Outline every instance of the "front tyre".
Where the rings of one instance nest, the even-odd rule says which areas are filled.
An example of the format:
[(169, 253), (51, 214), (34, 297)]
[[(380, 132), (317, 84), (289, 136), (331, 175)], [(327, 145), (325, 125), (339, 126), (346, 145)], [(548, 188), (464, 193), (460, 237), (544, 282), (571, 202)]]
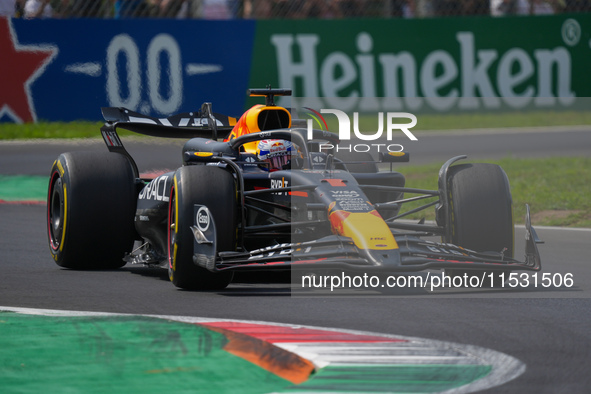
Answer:
[(135, 236), (134, 219), (136, 201), (133, 170), (127, 158), (117, 153), (101, 152), (72, 152), (61, 154), (52, 166), (48, 191), (47, 218), (48, 239), (51, 254), (56, 263), (62, 267), (76, 269), (104, 269), (119, 268), (125, 264), (122, 259), (125, 253), (131, 250)]
[(194, 252), (194, 236), (191, 227), (195, 224), (194, 205), (198, 204), (207, 207), (215, 224), (216, 234), (216, 245), (217, 251), (236, 251), (237, 216), (238, 212), (235, 181), (231, 173), (216, 166), (182, 166), (175, 174), (170, 195), (168, 243), (169, 276), (174, 285), (180, 288), (192, 290), (218, 290), (227, 287), (233, 276), (232, 272), (215, 273), (195, 264), (193, 260)]
[[(514, 229), (512, 209), (512, 198), (508, 178), (500, 166), (492, 164), (477, 163), (479, 164), (463, 164), (450, 167), (448, 172), (449, 214), (447, 225), (451, 226), (451, 238), (445, 241), (462, 247), (481, 252), (502, 252), (507, 257), (513, 257), (514, 249)], [(483, 271), (471, 270), (445, 270), (451, 276), (476, 275), (481, 276)], [(500, 285), (499, 280), (495, 279), (494, 285)], [(495, 273), (503, 272), (500, 270)]]

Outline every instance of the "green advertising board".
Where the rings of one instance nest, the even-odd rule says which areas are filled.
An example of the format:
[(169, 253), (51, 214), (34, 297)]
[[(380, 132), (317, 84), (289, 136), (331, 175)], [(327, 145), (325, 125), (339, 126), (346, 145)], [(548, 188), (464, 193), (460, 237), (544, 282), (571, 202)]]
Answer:
[(533, 108), (574, 108), (578, 97), (591, 97), (591, 14), (497, 18), (483, 17), (409, 20), (405, 19), (260, 21), (257, 25), (250, 87), (274, 86), (293, 89), (296, 97), (330, 97), (321, 104), (345, 110), (359, 109), (363, 110), (464, 111)]

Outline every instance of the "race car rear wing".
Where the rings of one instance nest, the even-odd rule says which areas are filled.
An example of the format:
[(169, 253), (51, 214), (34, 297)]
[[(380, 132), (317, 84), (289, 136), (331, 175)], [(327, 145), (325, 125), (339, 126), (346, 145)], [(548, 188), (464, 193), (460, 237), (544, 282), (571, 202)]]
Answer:
[(150, 136), (168, 138), (180, 138), (189, 139), (199, 137), (217, 140), (219, 135), (225, 137), (233, 128), (236, 123), (236, 118), (212, 112), (211, 103), (204, 103), (199, 111), (179, 114), (164, 118), (157, 118), (141, 114), (122, 107), (102, 107), (101, 111), (106, 122), (100, 129), (104, 140), (110, 152), (120, 153), (128, 158), (132, 166), (135, 176), (139, 178), (139, 171), (134, 160), (124, 147), (116, 129), (123, 129)]
[(200, 137), (214, 139), (218, 139), (218, 134), (222, 134), (225, 137), (232, 129), (236, 122), (235, 118), (212, 112), (212, 108), (211, 103), (204, 103), (199, 111), (195, 112), (182, 113), (165, 118), (157, 118), (141, 114), (122, 107), (105, 107), (101, 108), (102, 114), (107, 123), (113, 125), (114, 129), (121, 128), (142, 134), (159, 137), (172, 138), (189, 138)]

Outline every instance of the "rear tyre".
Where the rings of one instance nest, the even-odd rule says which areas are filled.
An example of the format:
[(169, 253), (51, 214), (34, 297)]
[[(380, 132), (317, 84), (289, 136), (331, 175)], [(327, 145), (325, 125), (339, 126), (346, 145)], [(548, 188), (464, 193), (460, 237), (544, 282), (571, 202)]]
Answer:
[(61, 154), (52, 166), (48, 191), (47, 218), (48, 239), (51, 254), (56, 263), (62, 267), (76, 269), (107, 269), (118, 268), (126, 264), (122, 259), (125, 253), (131, 250), (135, 236), (134, 219), (136, 200), (133, 171), (128, 159), (118, 153), (100, 152), (72, 152)]
[[(506, 257), (513, 257), (514, 249), (514, 231), (512, 207), (512, 200), (508, 178), (500, 166), (492, 164), (463, 164), (450, 167), (448, 174), (449, 212), (448, 224), (451, 228), (451, 239), (445, 240), (456, 245), (479, 252), (503, 252)], [(451, 276), (475, 275), (482, 276), (482, 270), (463, 270), (447, 269), (445, 273)], [(504, 270), (496, 270), (494, 277), (493, 286), (501, 285), (498, 275)], [(491, 281), (487, 280), (489, 286)]]
[(194, 205), (199, 204), (207, 207), (216, 227), (216, 243), (217, 251), (236, 251), (237, 216), (238, 212), (236, 189), (234, 178), (229, 172), (216, 166), (183, 166), (176, 172), (170, 196), (169, 213), (169, 231), (168, 242), (169, 276), (174, 285), (180, 288), (194, 290), (218, 290), (227, 287), (233, 276), (232, 272), (214, 273), (193, 263), (194, 245), (194, 237), (191, 227), (194, 223)]

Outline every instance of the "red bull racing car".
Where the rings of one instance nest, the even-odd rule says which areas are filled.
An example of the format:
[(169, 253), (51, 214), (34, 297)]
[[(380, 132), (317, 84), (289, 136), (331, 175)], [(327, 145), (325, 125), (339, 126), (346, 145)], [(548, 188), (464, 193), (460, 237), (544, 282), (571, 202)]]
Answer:
[[(59, 266), (76, 269), (117, 268), (127, 263), (161, 267), (168, 270), (171, 281), (180, 288), (209, 290), (224, 288), (231, 282), (234, 271), (309, 269), (331, 269), (393, 274), (443, 268), (451, 275), (485, 271), (501, 273), (510, 270), (541, 270), (541, 265), (536, 243), (541, 243), (530, 223), (529, 208), (526, 215), (526, 248), (523, 262), (514, 258), (512, 202), (507, 176), (499, 166), (490, 164), (458, 164), (465, 156), (451, 158), (441, 168), (436, 190), (425, 190), (406, 187), (404, 175), (392, 170), (392, 163), (409, 160), (405, 153), (381, 154), (377, 161), (369, 154), (334, 151), (339, 144), (338, 135), (325, 131), (296, 127), (290, 110), (274, 104), (274, 96), (291, 94), (287, 89), (251, 89), (251, 96), (265, 96), (265, 104), (255, 105), (238, 119), (213, 113), (211, 103), (205, 103), (199, 111), (162, 118), (148, 117), (123, 108), (102, 108), (106, 124), (100, 129), (109, 152), (73, 152), (61, 154), (52, 166), (48, 193), (47, 222), (49, 246), (52, 257)], [(117, 133), (118, 128), (153, 136), (188, 139), (182, 150), (183, 166), (150, 179), (141, 177), (135, 162), (123, 145)], [(409, 215), (427, 208), (435, 209), (436, 223), (403, 220)], [(408, 202), (425, 201), (423, 205), (408, 210), (402, 209)], [(425, 236), (441, 236), (441, 242), (425, 240)]]

